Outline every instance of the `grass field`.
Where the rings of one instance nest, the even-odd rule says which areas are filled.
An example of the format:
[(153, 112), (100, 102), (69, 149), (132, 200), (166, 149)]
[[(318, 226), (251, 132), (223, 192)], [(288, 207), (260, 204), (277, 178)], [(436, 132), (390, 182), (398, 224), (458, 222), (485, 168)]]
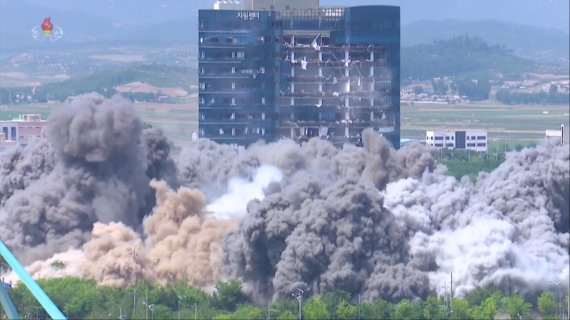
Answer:
[[(176, 147), (181, 147), (190, 142), (192, 134), (198, 127), (198, 123), (197, 100), (183, 104), (145, 103), (135, 103), (134, 106), (136, 112), (146, 124), (156, 128), (161, 128)], [(47, 103), (43, 104), (34, 104), (7, 106), (0, 106), (0, 120), (10, 120), (24, 113), (40, 113), (45, 120), (55, 109), (62, 107), (65, 103)]]
[(418, 103), (401, 105), (401, 134), (402, 138), (423, 139), (426, 130), (440, 130), (447, 129), (454, 130), (479, 129), (489, 131), (489, 140), (537, 141), (544, 138), (546, 129), (558, 129), (562, 123), (568, 128), (570, 108), (568, 105), (505, 105), (496, 103), (492, 101), (475, 103), (455, 105), (449, 104), (424, 104)]
[[(508, 142), (513, 146), (543, 139), (546, 129), (557, 129), (562, 124), (569, 128), (569, 119), (570, 107), (561, 105), (504, 105), (491, 102), (476, 103), (459, 105), (408, 103), (401, 105), (402, 138), (423, 139), (426, 130), (457, 129), (478, 129), (487, 130), (491, 141), (501, 141), (501, 145)], [(198, 125), (197, 98), (185, 104), (134, 103), (135, 109), (145, 123), (157, 128), (161, 128), (177, 147), (181, 147), (190, 142), (192, 132), (197, 131)], [(9, 120), (22, 113), (39, 113), (46, 117), (55, 109), (63, 105), (58, 103), (49, 103), (45, 104), (34, 104), (11, 106), (0, 106), (0, 120)]]

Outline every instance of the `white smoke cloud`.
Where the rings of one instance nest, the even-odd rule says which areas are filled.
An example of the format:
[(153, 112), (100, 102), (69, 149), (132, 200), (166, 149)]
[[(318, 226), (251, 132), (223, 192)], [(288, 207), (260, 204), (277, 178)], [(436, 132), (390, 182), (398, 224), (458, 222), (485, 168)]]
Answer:
[(207, 206), (207, 211), (212, 212), (215, 217), (219, 219), (238, 218), (242, 217), (246, 214), (248, 202), (254, 199), (262, 200), (264, 197), (264, 190), (271, 182), (280, 182), (284, 176), (279, 169), (271, 165), (261, 165), (256, 171), (251, 181), (241, 177), (235, 177), (229, 180), (228, 185), (228, 192)]
[[(48, 278), (55, 278), (71, 276), (77, 277), (81, 276), (81, 267), (86, 261), (83, 251), (76, 249), (70, 249), (64, 252), (57, 253), (45, 260), (38, 260), (25, 267), (28, 273), (35, 279)], [(19, 277), (12, 270), (2, 277), (4, 282), (15, 284), (20, 281)]]
[(526, 149), (519, 153), (511, 153), (500, 167), (488, 174), (480, 174), (477, 183), (473, 184), (465, 178), (461, 181), (434, 173), (425, 173), (420, 179), (408, 178), (388, 183), (386, 191), (379, 194), (385, 198), (384, 207), (392, 212), (408, 235), (411, 253), (421, 266), (433, 264), (427, 271), (432, 290), (441, 292), (444, 282), (449, 288), (450, 274), (453, 273), (455, 294), (460, 296), (477, 287), (493, 285), (512, 289), (523, 294), (549, 289), (552, 283), (569, 283), (569, 270), (570, 258), (568, 252), (570, 237), (568, 231), (568, 148), (544, 144), (532, 149)]

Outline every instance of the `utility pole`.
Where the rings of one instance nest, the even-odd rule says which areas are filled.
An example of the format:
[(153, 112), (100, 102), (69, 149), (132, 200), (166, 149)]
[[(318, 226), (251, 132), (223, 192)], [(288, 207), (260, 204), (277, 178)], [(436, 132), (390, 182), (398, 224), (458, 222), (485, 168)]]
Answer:
[(181, 303), (183, 299), (183, 297), (182, 296), (178, 296), (178, 320), (182, 319), (181, 318)]
[(447, 320), (449, 315), (449, 301), (447, 291), (447, 284), (444, 280), (444, 287), (443, 285), (444, 291), (444, 306), (445, 308), (444, 319)]
[(136, 251), (136, 247), (133, 247), (131, 252), (129, 253), (133, 258), (134, 265), (132, 271), (133, 269), (134, 275), (134, 279), (133, 298), (133, 309), (132, 313), (131, 318), (134, 318), (135, 317), (136, 305), (136, 297), (137, 279), (136, 266), (137, 262), (136, 262), (138, 255), (138, 253)]
[(194, 306), (194, 320), (198, 319), (197, 318), (197, 301), (195, 301)]
[(567, 310), (567, 315), (570, 320), (570, 287), (568, 288), (567, 299), (567, 305), (568, 303)]
[(562, 318), (561, 312), (560, 295), (560, 282), (552, 282), (552, 283), (557, 289), (557, 315), (561, 317)]
[(451, 271), (450, 278), (450, 306), (452, 302), (454, 297), (453, 290), (453, 275)]
[(362, 319), (361, 318), (361, 295), (359, 292), (358, 299), (358, 320)]
[(298, 301), (298, 320), (302, 320), (302, 303), (304, 292), (302, 289), (297, 289), (297, 291), (296, 293), (292, 293), (292, 296), (296, 298)]
[(150, 319), (149, 318), (149, 307), (150, 307), (148, 303), (148, 287), (146, 287), (145, 290), (145, 306), (147, 307), (146, 310), (146, 320)]

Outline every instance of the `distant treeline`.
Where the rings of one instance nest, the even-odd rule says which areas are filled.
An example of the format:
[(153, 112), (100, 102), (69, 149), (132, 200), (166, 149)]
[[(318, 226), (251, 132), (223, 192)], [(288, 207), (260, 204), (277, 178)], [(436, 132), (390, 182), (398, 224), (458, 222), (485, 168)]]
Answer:
[[(242, 292), (242, 286), (239, 281), (217, 282), (215, 293), (209, 294), (182, 281), (167, 284), (163, 286), (150, 285), (141, 281), (124, 289), (97, 285), (94, 281), (72, 278), (52, 278), (37, 281), (69, 319), (202, 319), (233, 320), (252, 319), (293, 320), (298, 318), (298, 305), (295, 297), (287, 296), (262, 306), (254, 305)], [(336, 290), (319, 295), (306, 292), (303, 298), (302, 313), (303, 319), (415, 319), (494, 319), (498, 316), (514, 319), (526, 319), (530, 318), (555, 319), (565, 308), (557, 309), (557, 297), (552, 291), (544, 291), (539, 296), (526, 299), (517, 294), (504, 293), (494, 288), (488, 287), (475, 289), (463, 297), (453, 297), (447, 292), (445, 296), (428, 296), (422, 300), (384, 301), (386, 300), (361, 301), (359, 297), (344, 291)], [(22, 317), (39, 318), (44, 319), (49, 317), (23, 284), (18, 284), (10, 293)], [(567, 296), (559, 296), (560, 301), (566, 301)], [(0, 316), (3, 311), (0, 306)]]
[(497, 92), (495, 96), (497, 100), (503, 103), (508, 104), (559, 104), (566, 105), (570, 104), (570, 94), (568, 93), (551, 92), (547, 93), (543, 91), (531, 93), (516, 92), (512, 92), (507, 89), (502, 89)]
[(490, 45), (480, 38), (476, 37), (470, 37), (466, 35), (446, 40), (438, 40), (431, 44), (419, 44), (408, 47), (402, 47), (401, 54), (402, 58), (401, 71), (402, 79), (423, 80), (447, 76), (476, 76), (500, 73), (507, 78), (514, 77), (519, 78), (523, 73), (536, 70), (537, 66), (533, 61), (516, 56), (503, 46)]
[[(72, 79), (60, 82), (49, 83), (38, 87), (0, 88), (0, 104), (9, 104), (25, 102), (45, 102), (49, 100), (59, 101), (63, 101), (71, 96), (92, 92), (97, 92), (107, 97), (109, 97), (116, 93), (115, 87), (125, 84), (138, 81), (143, 82), (159, 87), (181, 87), (188, 90), (193, 78), (190, 74), (195, 74), (195, 70), (185, 67), (178, 67), (154, 64), (136, 66), (117, 69), (104, 70), (87, 76)], [(128, 93), (124, 95), (135, 100), (152, 101), (156, 99), (158, 95), (150, 93)]]
[[(456, 79), (448, 83), (441, 79), (432, 79), (431, 84), (435, 95), (445, 95), (451, 93), (457, 94), (461, 96), (465, 96), (474, 101), (481, 100), (485, 100), (489, 98), (491, 87), (491, 82), (487, 79), (470, 79), (463, 78), (459, 79)], [(416, 94), (421, 93), (423, 89), (417, 86), (414, 90)]]

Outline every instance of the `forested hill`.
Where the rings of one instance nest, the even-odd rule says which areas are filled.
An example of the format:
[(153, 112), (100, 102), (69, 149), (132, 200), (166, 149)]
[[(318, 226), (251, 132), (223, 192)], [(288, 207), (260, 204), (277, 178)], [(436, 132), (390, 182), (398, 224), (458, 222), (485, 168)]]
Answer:
[(514, 78), (519, 77), (525, 72), (538, 71), (545, 68), (530, 60), (516, 56), (508, 49), (503, 46), (490, 45), (478, 37), (461, 36), (445, 40), (437, 40), (430, 44), (418, 44), (401, 48), (401, 80), (423, 80), (446, 76), (467, 76), (474, 75), (478, 76)]
[[(569, 42), (568, 27), (566, 30), (543, 28), (521, 24), (510, 23), (505, 21), (493, 20), (479, 20), (475, 21), (465, 20), (445, 19), (447, 20), (422, 20), (402, 25), (402, 45), (407, 46), (418, 44), (427, 44), (439, 39), (448, 39), (454, 36), (468, 35), (475, 37), (479, 37), (491, 45), (504, 45), (511, 50), (518, 56), (545, 63), (555, 63), (561, 65), (568, 65), (569, 49)], [(566, 19), (568, 19), (568, 9), (566, 9)]]

